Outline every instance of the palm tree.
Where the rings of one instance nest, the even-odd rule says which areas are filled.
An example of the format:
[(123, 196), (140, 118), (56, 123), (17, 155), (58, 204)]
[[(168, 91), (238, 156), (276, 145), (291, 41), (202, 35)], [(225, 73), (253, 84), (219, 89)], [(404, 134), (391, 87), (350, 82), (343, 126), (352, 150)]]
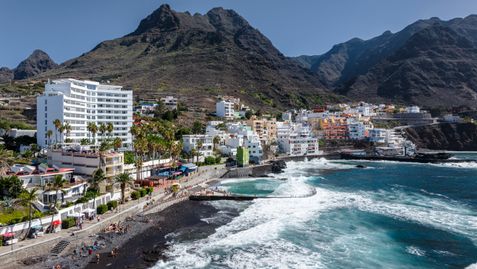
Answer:
[(196, 145), (197, 157), (197, 162), (199, 162), (200, 149), (201, 150), (203, 146), (203, 141), (199, 140), (199, 142), (198, 140)]
[(48, 146), (52, 145), (51, 144), (51, 136), (53, 135), (53, 131), (52, 130), (48, 130), (46, 133), (48, 140)]
[(132, 183), (132, 179), (128, 173), (121, 173), (115, 177), (115, 181), (118, 183), (120, 183), (121, 193), (121, 199), (122, 203), (125, 203), (125, 190), (127, 185), (131, 185)]
[(98, 127), (97, 126), (94, 122), (89, 122), (87, 126), (87, 130), (92, 134), (92, 142), (90, 143), (95, 144), (95, 136), (98, 131)]
[(99, 127), (99, 131), (101, 134), (101, 141), (105, 140), (104, 139), (104, 134), (106, 133), (107, 127), (104, 123), (101, 123)]
[(53, 122), (53, 123), (55, 127), (56, 132), (55, 133), (55, 144), (58, 143), (58, 139), (57, 134), (59, 132), (61, 125), (62, 127), (62, 123), (59, 119), (55, 119)]
[(215, 153), (216, 149), (216, 145), (217, 145), (219, 144), (221, 140), (219, 136), (215, 136), (213, 139), (213, 150)]
[[(54, 209), (54, 211), (58, 212), (59, 207), (58, 206), (58, 198), (59, 192), (62, 192), (64, 195), (64, 190), (63, 190), (65, 183), (67, 183), (65, 179), (64, 179), (62, 175), (55, 175), (53, 179), (53, 183), (52, 181), (49, 186), (50, 190), (54, 190), (56, 195), (53, 203), (50, 204), (52, 204), (52, 208), (49, 209)], [(55, 214), (52, 214), (52, 218), (51, 222), (53, 223)]]
[(113, 123), (109, 122), (108, 122), (106, 126), (106, 131), (108, 132), (108, 136), (111, 137), (112, 135), (112, 131), (113, 133), (114, 129)]
[(61, 125), (59, 128), (60, 138), (60, 143), (63, 143), (63, 134), (65, 130), (65, 125)]
[(65, 132), (67, 137), (68, 139), (71, 133), (72, 128), (70, 124), (69, 123), (65, 123), (63, 127)]
[(182, 151), (183, 146), (181, 141), (177, 141), (172, 143), (173, 144), (170, 153), (173, 161), (172, 164), (174, 168), (177, 159)]
[(117, 137), (116, 138), (115, 137), (113, 141), (112, 144), (113, 142), (113, 147), (115, 151), (119, 151), (117, 150), (122, 147), (122, 142), (121, 138)]
[(15, 163), (15, 158), (14, 153), (13, 151), (4, 149), (1, 145), (0, 147), (0, 176), (2, 175), (6, 175), (7, 171), (11, 168), (9, 167)]
[(29, 191), (26, 190), (22, 192), (19, 198), (19, 202), (24, 206), (28, 207), (28, 217), (29, 223), (27, 231), (25, 235), (25, 239), (27, 237), (30, 231), (31, 227), (32, 216), (34, 208), (34, 204), (37, 200), (38, 193), (36, 188), (34, 188)]
[(89, 184), (95, 189), (94, 196), (94, 200), (93, 205), (95, 209), (96, 207), (96, 194), (99, 193), (99, 184), (105, 180), (106, 178), (104, 172), (101, 168), (99, 168), (93, 172), (93, 174), (92, 178), (89, 179)]

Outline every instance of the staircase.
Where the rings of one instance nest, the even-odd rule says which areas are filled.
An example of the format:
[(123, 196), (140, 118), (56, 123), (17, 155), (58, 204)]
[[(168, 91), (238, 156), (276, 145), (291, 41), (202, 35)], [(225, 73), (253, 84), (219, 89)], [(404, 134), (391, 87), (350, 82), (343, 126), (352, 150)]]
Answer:
[(55, 255), (59, 255), (70, 243), (69, 241), (63, 240), (59, 242), (52, 248), (51, 253), (51, 254)]

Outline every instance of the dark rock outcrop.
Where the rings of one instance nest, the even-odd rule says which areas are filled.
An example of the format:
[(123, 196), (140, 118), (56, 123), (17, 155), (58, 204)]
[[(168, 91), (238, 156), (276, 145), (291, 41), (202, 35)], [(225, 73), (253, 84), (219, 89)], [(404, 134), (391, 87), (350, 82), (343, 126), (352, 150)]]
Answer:
[(16, 80), (20, 80), (30, 78), (36, 75), (54, 68), (58, 65), (49, 57), (49, 55), (41, 50), (35, 50), (28, 58), (23, 61), (14, 69), (13, 74), (13, 78)]
[(273, 173), (282, 173), (283, 171), (286, 167), (286, 162), (283, 160), (275, 160), (277, 161), (272, 161), (271, 164), (272, 164), (271, 169)]
[(1, 67), (0, 70), (0, 83), (7, 83), (11, 81), (14, 77), (13, 70), (10, 69), (6, 67)]
[(419, 148), (423, 148), (437, 150), (473, 151), (477, 150), (477, 125), (470, 123), (441, 123), (443, 124), (415, 127), (405, 129), (406, 137), (415, 143)]

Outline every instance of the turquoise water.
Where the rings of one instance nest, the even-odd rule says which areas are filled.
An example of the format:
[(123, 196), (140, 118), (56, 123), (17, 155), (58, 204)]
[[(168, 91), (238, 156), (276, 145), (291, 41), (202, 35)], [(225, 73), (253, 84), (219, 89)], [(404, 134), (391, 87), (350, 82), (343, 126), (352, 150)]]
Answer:
[[(260, 199), (250, 202), (217, 201), (210, 203), (219, 209), (218, 216), (225, 216), (230, 209), (239, 209), (240, 213), (205, 239), (174, 244), (166, 254), (170, 259), (166, 262), (158, 262), (156, 268), (465, 268), (476, 268), (477, 259), (477, 164), (468, 162), (441, 165), (421, 164), (408, 164), (388, 162), (329, 161), (322, 159), (305, 162), (290, 162), (285, 172), (273, 178), (239, 179), (224, 181), (221, 187), (238, 194), (283, 196), (310, 195), (304, 198), (274, 199)], [(356, 164), (364, 164), (366, 168), (356, 168)], [(467, 159), (477, 155), (465, 154)]]

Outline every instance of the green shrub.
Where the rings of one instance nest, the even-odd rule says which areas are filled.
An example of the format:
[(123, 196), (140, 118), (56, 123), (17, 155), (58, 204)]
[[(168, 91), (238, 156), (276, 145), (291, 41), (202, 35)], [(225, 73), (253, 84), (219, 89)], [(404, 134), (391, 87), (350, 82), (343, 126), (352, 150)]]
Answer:
[(111, 210), (117, 208), (118, 204), (118, 202), (116, 201), (109, 201), (107, 204), (108, 209)]
[(206, 165), (211, 165), (215, 164), (216, 160), (215, 157), (211, 156), (209, 156), (205, 158), (204, 163)]
[(222, 159), (221, 156), (217, 156), (215, 159), (215, 163), (218, 164), (220, 164)]
[(97, 214), (101, 214), (99, 215), (106, 213), (109, 209), (108, 210), (108, 205), (104, 204), (100, 205), (97, 208)]
[(98, 196), (99, 196), (99, 191), (94, 189), (88, 189), (85, 194), (84, 197), (85, 197), (89, 200), (94, 198)]
[[(9, 220), (7, 224), (10, 225), (16, 224), (22, 222), (24, 217), (22, 218), (18, 217), (14, 217), (16, 218), (11, 218), (13, 219)], [(28, 221), (28, 216), (27, 219)]]
[(140, 193), (137, 191), (133, 191), (131, 194), (131, 198), (134, 200), (136, 200), (140, 198)]
[(75, 218), (69, 217), (63, 220), (62, 221), (62, 229), (67, 229), (75, 226), (76, 225), (76, 221)]
[(88, 202), (89, 200), (90, 199), (85, 196), (84, 196), (82, 197), (77, 200), (76, 200), (75, 204), (79, 204)]
[(151, 194), (153, 191), (154, 190), (153, 187), (148, 187), (146, 188), (147, 194)]
[(140, 196), (141, 197), (143, 197), (147, 195), (147, 190), (145, 189), (141, 189), (139, 190)]

